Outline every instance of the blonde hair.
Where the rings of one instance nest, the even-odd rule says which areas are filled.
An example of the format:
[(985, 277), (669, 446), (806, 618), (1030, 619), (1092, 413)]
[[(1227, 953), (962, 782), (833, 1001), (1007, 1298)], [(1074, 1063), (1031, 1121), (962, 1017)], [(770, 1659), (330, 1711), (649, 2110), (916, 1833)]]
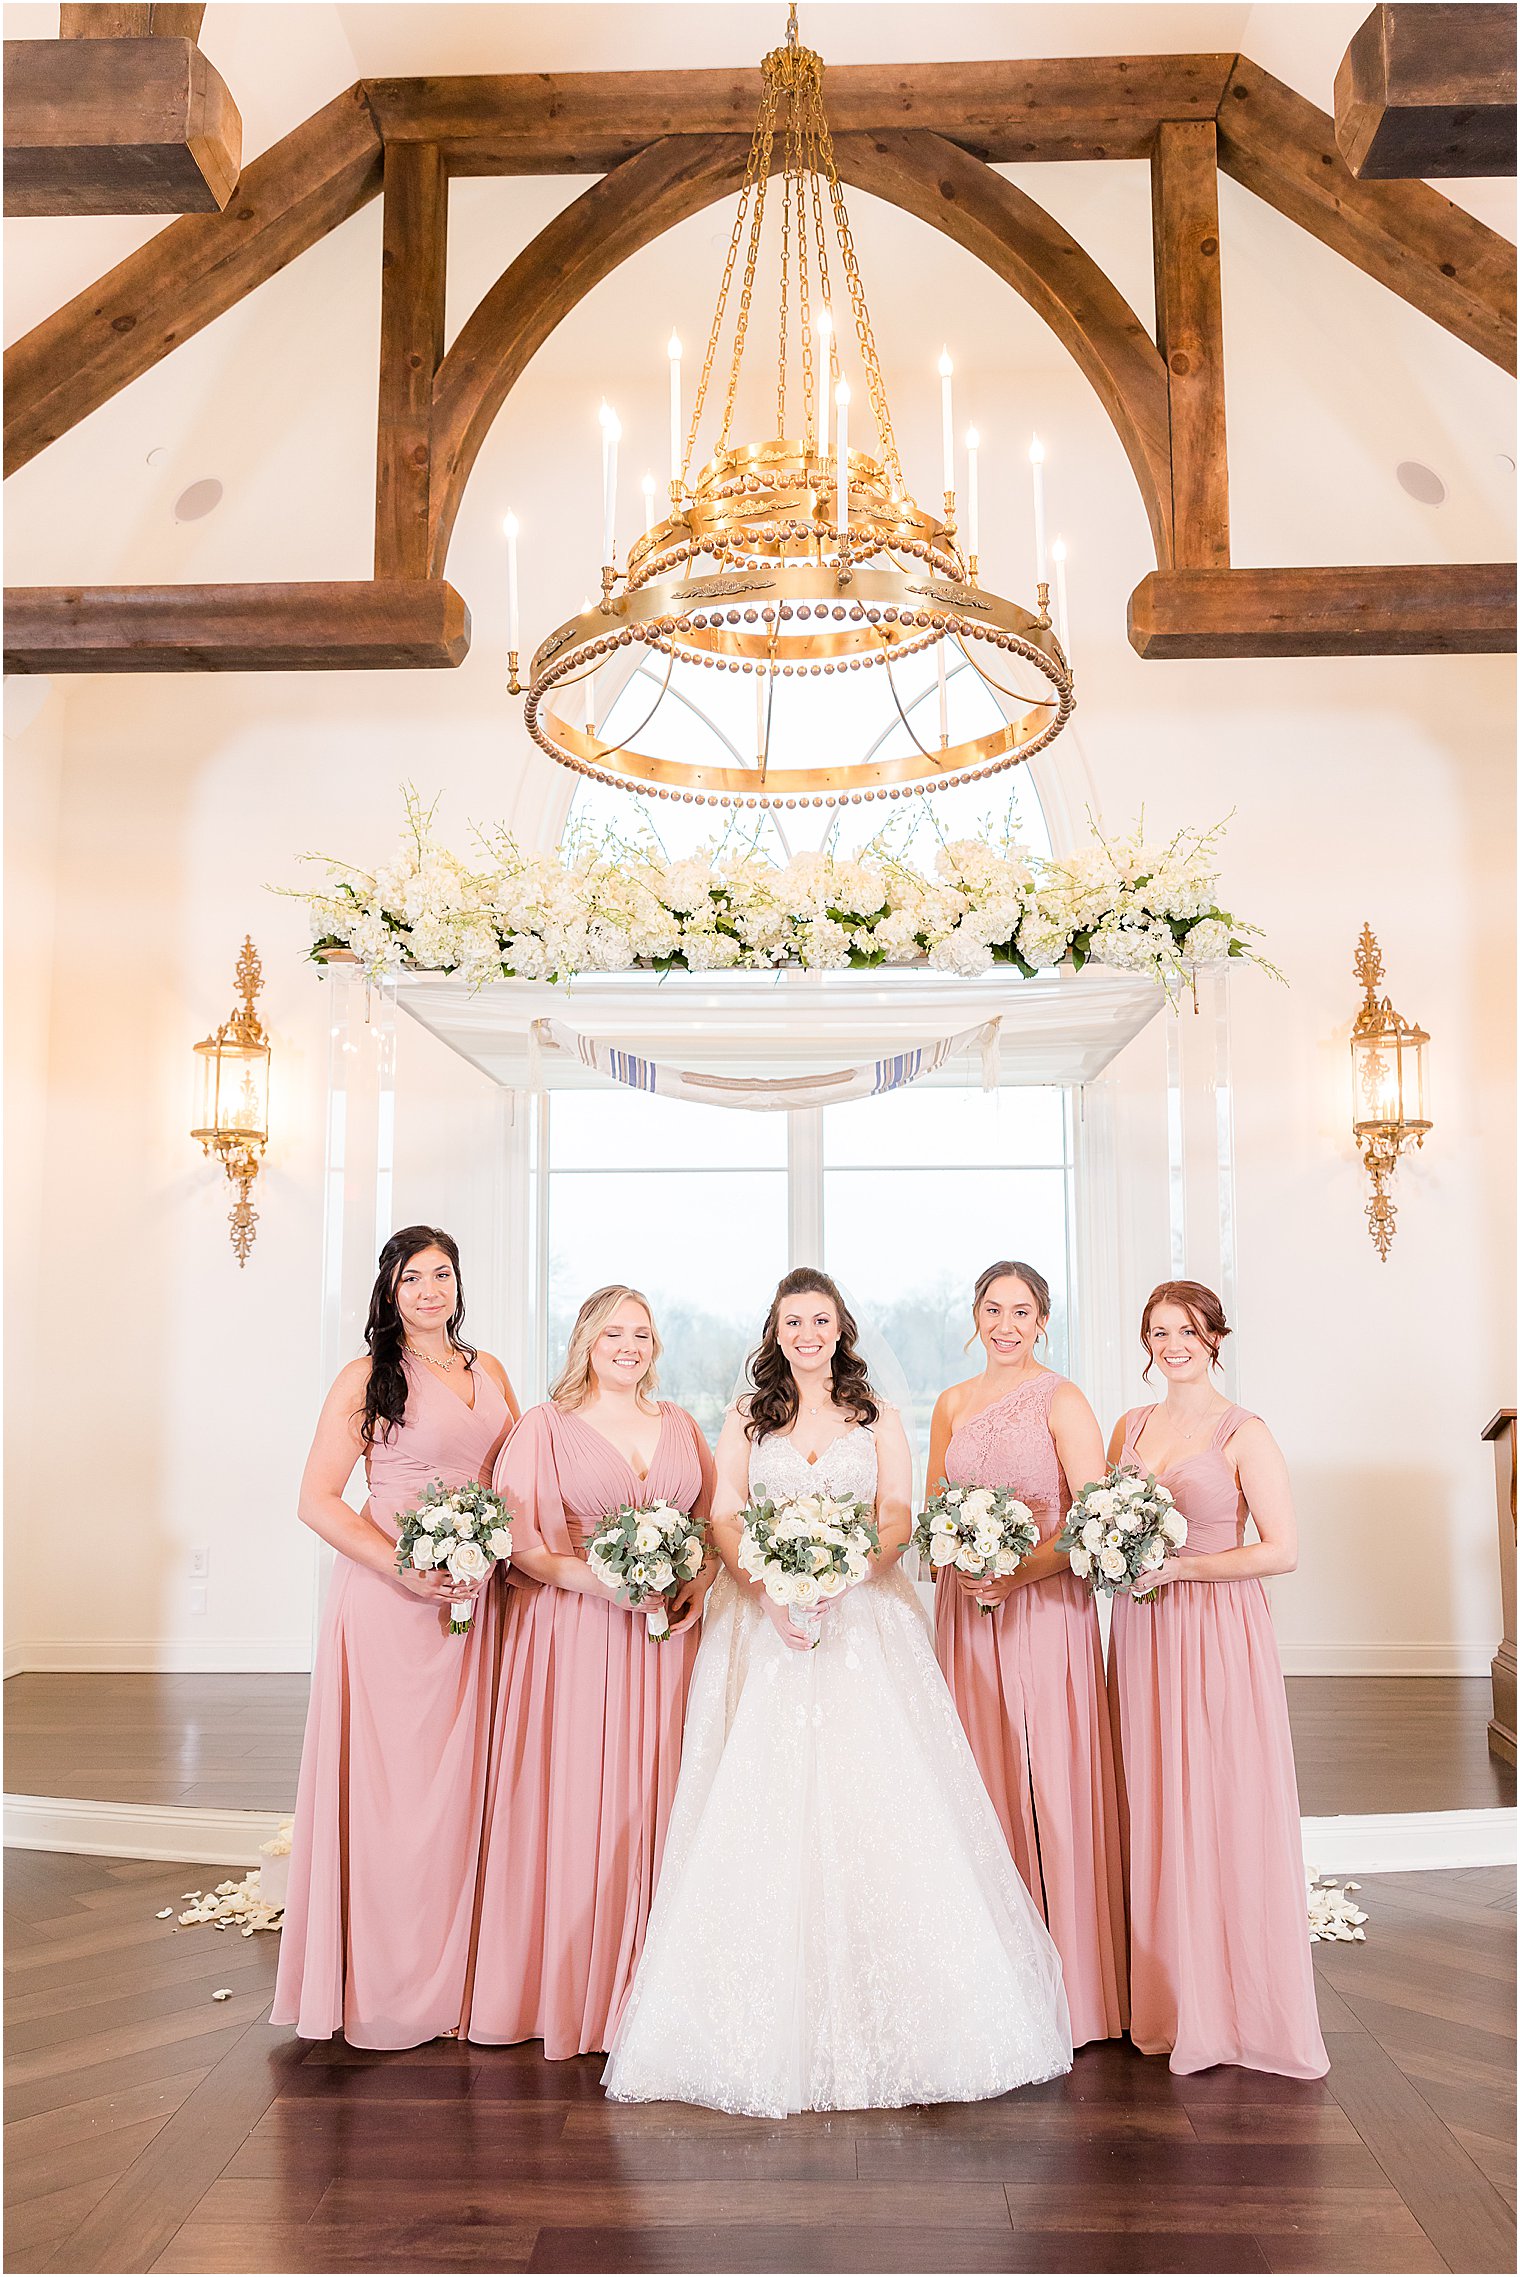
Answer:
[(652, 1360), (638, 1386), (638, 1400), (650, 1406), (655, 1405), (656, 1373), (662, 1347), (648, 1298), (638, 1290), (625, 1285), (608, 1285), (593, 1292), (581, 1305), (569, 1337), (564, 1364), (548, 1395), (553, 1405), (572, 1410), (582, 1407), (591, 1395), (593, 1383), (591, 1352), (598, 1338), (619, 1308), (628, 1301), (641, 1305), (649, 1321), (652, 1343)]

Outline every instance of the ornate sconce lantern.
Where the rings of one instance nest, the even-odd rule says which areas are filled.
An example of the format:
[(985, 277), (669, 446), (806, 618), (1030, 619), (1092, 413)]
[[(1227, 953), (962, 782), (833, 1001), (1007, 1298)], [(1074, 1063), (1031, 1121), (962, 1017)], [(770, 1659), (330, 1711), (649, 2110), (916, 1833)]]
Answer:
[(1399, 1157), (1409, 1146), (1420, 1146), (1429, 1128), (1428, 1035), (1393, 1009), (1390, 998), (1376, 994), (1385, 974), (1381, 951), (1369, 925), (1363, 925), (1354, 970), (1366, 993), (1352, 1032), (1353, 1131), (1373, 1188), (1365, 1206), (1371, 1235), (1383, 1261), (1387, 1259), (1395, 1227), (1396, 1210), (1388, 1190)]
[(236, 983), (242, 1001), (220, 1028), (193, 1047), (198, 1061), (198, 1119), (191, 1135), (201, 1143), (205, 1155), (218, 1157), (237, 1196), (229, 1215), (232, 1245), (240, 1266), (247, 1264), (258, 1217), (250, 1198), (268, 1136), (269, 1041), (253, 1005), (262, 984), (261, 964), (250, 936), (246, 938), (236, 966)]

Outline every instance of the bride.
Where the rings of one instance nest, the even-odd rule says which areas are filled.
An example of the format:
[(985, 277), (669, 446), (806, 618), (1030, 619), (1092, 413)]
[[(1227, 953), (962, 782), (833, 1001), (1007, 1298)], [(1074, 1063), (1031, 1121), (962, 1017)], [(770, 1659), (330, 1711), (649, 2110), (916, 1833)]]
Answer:
[[(615, 2100), (675, 2100), (757, 2115), (981, 2099), (1070, 2070), (1073, 2049), (1057, 1954), (1019, 1876), (963, 1734), (914, 1589), (897, 1562), (911, 1534), (911, 1465), (901, 1418), (871, 1390), (852, 1318), (828, 1276), (800, 1269), (782, 1279), (749, 1370), (754, 1391), (730, 1411), (719, 1440), (712, 1531), (724, 1568), (713, 1590), (689, 1699), (682, 1766), (644, 1950), (603, 2078)], [(817, 1646), (738, 1569), (739, 1511), (753, 1499), (781, 1501), (813, 1490), (874, 1503), (882, 1547), (868, 1578), (825, 1605)]]

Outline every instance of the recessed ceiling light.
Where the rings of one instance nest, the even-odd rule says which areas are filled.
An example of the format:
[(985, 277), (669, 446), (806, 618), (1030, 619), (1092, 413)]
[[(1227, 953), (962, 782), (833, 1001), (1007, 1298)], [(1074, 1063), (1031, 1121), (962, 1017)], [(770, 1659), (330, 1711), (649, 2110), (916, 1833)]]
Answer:
[(168, 446), (155, 446), (146, 453), (145, 463), (150, 467), (161, 465), (166, 461), (169, 455)]
[(214, 510), (223, 497), (223, 485), (216, 478), (204, 478), (190, 485), (176, 500), (173, 509), (175, 519), (180, 522), (191, 521), (202, 518)]
[(1517, 463), (1515, 457), (1507, 453), (1501, 452), (1496, 455), (1496, 462), (1500, 467), (1506, 469), (1511, 475), (1516, 472)]
[(1408, 460), (1398, 463), (1395, 471), (1397, 480), (1406, 493), (1419, 502), (1432, 506), (1442, 504), (1447, 494), (1445, 482), (1432, 469), (1420, 462)]

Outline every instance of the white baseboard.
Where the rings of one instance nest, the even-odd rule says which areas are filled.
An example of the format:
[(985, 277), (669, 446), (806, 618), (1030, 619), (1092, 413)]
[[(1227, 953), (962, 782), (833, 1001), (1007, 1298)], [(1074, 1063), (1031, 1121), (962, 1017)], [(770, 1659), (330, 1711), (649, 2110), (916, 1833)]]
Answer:
[(1517, 1852), (1515, 1807), (1436, 1812), (1305, 1817), (1302, 1822), (1305, 1863), (1314, 1872), (1337, 1875), (1434, 1870), (1515, 1864)]
[(251, 1867), (260, 1865), (260, 1845), (272, 1838), (286, 1813), (221, 1810), (180, 1806), (136, 1805), (58, 1798), (6, 1795), (3, 1799), (4, 1843), (9, 1847), (80, 1854), (173, 1861), (197, 1865)]
[(1399, 1643), (1377, 1644), (1296, 1644), (1279, 1640), (1280, 1657), (1285, 1676), (1357, 1676), (1488, 1677), (1494, 1650), (1488, 1645)]
[(134, 1638), (28, 1640), (7, 1651), (5, 1673), (36, 1672), (187, 1672), (244, 1673), (309, 1672), (311, 1664), (310, 1634), (293, 1637), (213, 1640)]

